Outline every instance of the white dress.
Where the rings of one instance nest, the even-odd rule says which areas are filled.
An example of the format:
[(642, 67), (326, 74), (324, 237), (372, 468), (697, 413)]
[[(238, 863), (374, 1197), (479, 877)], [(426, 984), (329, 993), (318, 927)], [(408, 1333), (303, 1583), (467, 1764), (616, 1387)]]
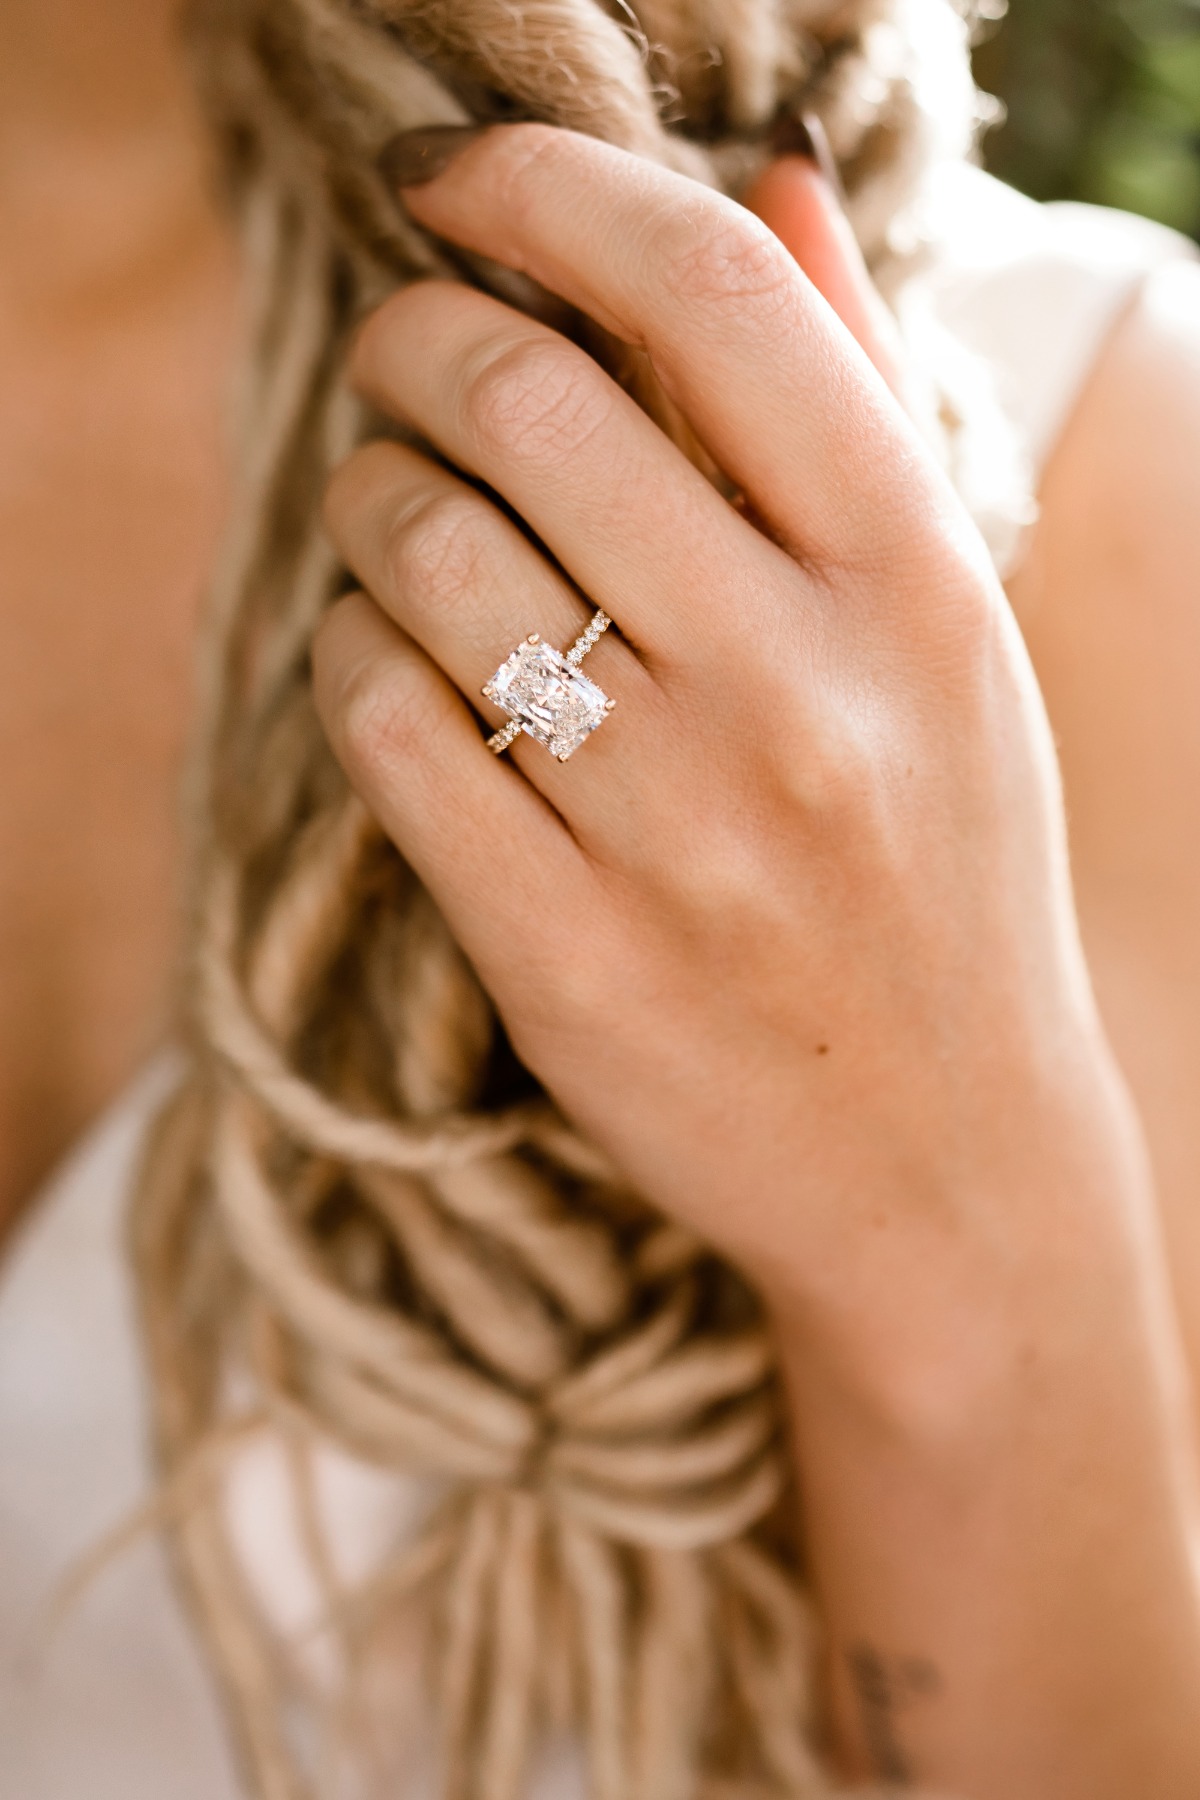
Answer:
[[(155, 1539), (145, 1536), (103, 1570), (52, 1633), (46, 1630), (55, 1589), (79, 1557), (134, 1510), (150, 1489), (145, 1398), (123, 1240), (124, 1214), (132, 1170), (149, 1118), (174, 1077), (173, 1059), (164, 1054), (91, 1132), (32, 1208), (0, 1274), (0, 1800), (245, 1800), (214, 1691)], [(940, 321), (989, 366), (998, 396), (1036, 470), (1043, 467), (1109, 332), (1152, 267), (1189, 252), (1176, 235), (1131, 217), (1073, 205), (1038, 207), (971, 170), (953, 175), (953, 256), (933, 270), (927, 291)], [(315, 1606), (290, 1516), (286, 1485), (269, 1446), (248, 1451), (235, 1473), (232, 1505), (239, 1547), (268, 1606), (281, 1623), (301, 1622)], [(427, 1504), (421, 1483), (398, 1483), (331, 1452), (318, 1477), (348, 1578), (366, 1569), (403, 1520)], [(538, 1783), (548, 1800), (574, 1800), (578, 1779), (568, 1767)]]

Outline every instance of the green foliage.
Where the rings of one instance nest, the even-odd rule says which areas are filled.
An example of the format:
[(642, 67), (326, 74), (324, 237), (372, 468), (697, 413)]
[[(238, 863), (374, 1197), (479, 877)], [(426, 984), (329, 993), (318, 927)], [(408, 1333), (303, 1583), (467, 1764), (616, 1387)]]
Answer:
[(1200, 0), (1010, 0), (1005, 23), (989, 29), (975, 56), (980, 85), (1003, 100), (1008, 121), (991, 132), (985, 147), (988, 164), (997, 174), (1038, 198), (1076, 198), (1139, 211), (1200, 237)]

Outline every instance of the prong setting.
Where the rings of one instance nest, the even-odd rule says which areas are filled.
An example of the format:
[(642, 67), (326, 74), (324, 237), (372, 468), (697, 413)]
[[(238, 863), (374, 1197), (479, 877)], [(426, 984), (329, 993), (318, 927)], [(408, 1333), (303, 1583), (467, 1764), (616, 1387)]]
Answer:
[(509, 722), (488, 740), (489, 747), (499, 755), (523, 731), (543, 744), (557, 761), (564, 763), (614, 708), (615, 702), (578, 669), (580, 662), (611, 622), (608, 615), (599, 611), (565, 654), (543, 641), (538, 633), (530, 633), (484, 685), (480, 692), (509, 715)]

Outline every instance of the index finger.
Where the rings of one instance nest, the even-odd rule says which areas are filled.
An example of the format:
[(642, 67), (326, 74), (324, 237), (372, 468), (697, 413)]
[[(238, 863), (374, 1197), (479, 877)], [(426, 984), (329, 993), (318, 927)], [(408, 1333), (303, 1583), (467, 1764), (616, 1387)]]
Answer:
[(528, 274), (628, 343), (647, 349), (663, 385), (719, 463), (784, 540), (806, 554), (853, 562), (863, 538), (876, 551), (891, 519), (895, 535), (911, 529), (913, 470), (927, 470), (929, 492), (945, 489), (912, 426), (852, 336), (770, 230), (745, 209), (701, 184), (591, 138), (539, 125), (494, 127), (468, 146), (432, 182), (402, 190), (413, 217), (440, 235)]

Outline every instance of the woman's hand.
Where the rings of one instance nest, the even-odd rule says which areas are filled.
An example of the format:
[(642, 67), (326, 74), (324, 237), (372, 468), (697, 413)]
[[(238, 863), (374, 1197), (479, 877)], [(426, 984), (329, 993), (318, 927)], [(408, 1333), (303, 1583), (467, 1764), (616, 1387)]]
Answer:
[[(590, 140), (525, 125), (490, 131), (407, 203), (431, 230), (535, 278), (649, 356), (661, 383), (748, 505), (730, 507), (583, 351), (478, 292), (431, 282), (399, 293), (368, 323), (356, 351), (354, 379), (379, 408), (414, 427), (471, 481), (393, 442), (359, 450), (331, 485), (329, 527), (365, 591), (338, 604), (319, 633), (314, 665), (321, 714), (351, 778), (436, 897), (488, 987), (525, 1062), (641, 1190), (752, 1271), (774, 1309), (791, 1384), (811, 1568), (825, 1607), (834, 1716), (849, 1767), (987, 1800), (1182, 1800), (1200, 1790), (1200, 1627), (1190, 1550), (1195, 1527), (1192, 1446), (1179, 1404), (1178, 1351), (1137, 1132), (1097, 1026), (1074, 924), (1055, 761), (1041, 702), (1015, 624), (974, 529), (872, 362), (774, 235), (729, 201)], [(528, 632), (566, 648), (599, 605), (618, 622), (585, 665), (616, 708), (566, 765), (524, 736), (498, 761), (483, 746), (481, 685)], [(829, 241), (815, 261), (840, 276)]]
[[(489, 298), (434, 282), (400, 292), (364, 329), (353, 367), (360, 388), (514, 508), (566, 574), (475, 487), (404, 447), (378, 442), (355, 455), (334, 481), (327, 512), (334, 537), (369, 595), (339, 605), (320, 635), (316, 674), (325, 721), (353, 779), (437, 897), (496, 1000), (522, 1059), (645, 1192), (759, 1273), (799, 1280), (817, 1245), (860, 1232), (882, 1196), (917, 1231), (937, 1229), (971, 1165), (1010, 1153), (1009, 1126), (1090, 1057), (1093, 1026), (1069, 908), (1054, 765), (1043, 713), (1016, 628), (972, 526), (873, 368), (776, 238), (739, 206), (592, 141), (533, 127), (493, 131), (408, 204), (435, 231), (530, 274), (648, 353), (662, 382), (771, 535), (739, 516), (581, 350)], [(587, 659), (587, 672), (617, 703), (610, 718), (565, 767), (523, 735), (504, 763), (485, 754), (473, 706), (496, 722), (479, 688), (528, 631), (565, 648), (599, 604), (618, 622)]]

